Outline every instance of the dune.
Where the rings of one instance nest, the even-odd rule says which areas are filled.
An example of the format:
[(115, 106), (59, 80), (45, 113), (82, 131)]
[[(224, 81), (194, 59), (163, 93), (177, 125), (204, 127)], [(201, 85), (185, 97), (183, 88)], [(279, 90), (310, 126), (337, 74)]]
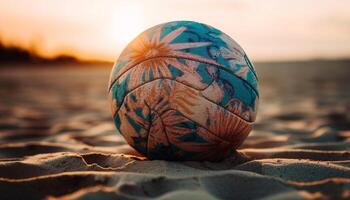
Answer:
[[(261, 78), (261, 89), (262, 93), (259, 117), (253, 131), (233, 156), (219, 162), (174, 162), (159, 160), (149, 160), (132, 149), (117, 132), (113, 124), (108, 107), (105, 88), (108, 80), (108, 72), (105, 68), (45, 70), (33, 69), (9, 69), (0, 72), (0, 95), (7, 97), (0, 100), (0, 117), (0, 199), (164, 199), (344, 199), (350, 199), (350, 117), (349, 112), (350, 95), (345, 91), (350, 91), (350, 82), (343, 83), (349, 79), (339, 75), (335, 78), (312, 72), (320, 69), (315, 66), (307, 66), (299, 81), (293, 81), (293, 77), (283, 76), (284, 67), (273, 69), (275, 74), (261, 66), (258, 70)], [(325, 91), (321, 92), (314, 86), (321, 84)], [(294, 95), (296, 88), (302, 88), (299, 95)], [(350, 69), (344, 67), (343, 75)]]

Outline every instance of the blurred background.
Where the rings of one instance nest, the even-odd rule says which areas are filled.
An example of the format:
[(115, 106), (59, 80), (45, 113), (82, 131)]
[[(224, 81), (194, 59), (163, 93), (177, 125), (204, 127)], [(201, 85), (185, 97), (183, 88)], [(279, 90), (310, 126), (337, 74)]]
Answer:
[(31, 1), (19, 0), (0, 0), (0, 40), (3, 47), (18, 47), (29, 51), (33, 54), (47, 58), (51, 58), (61, 55), (68, 55), (84, 60), (93, 60), (113, 62), (127, 43), (145, 29), (160, 23), (177, 20), (193, 20), (209, 24), (223, 31), (235, 39), (255, 62), (262, 61), (275, 61), (321, 59), (342, 59), (350, 57), (350, 0), (339, 0), (335, 2), (331, 0), (280, 0), (220, 0), (216, 1), (206, 0), (174, 0), (170, 1), (152, 0), (143, 1), (135, 0), (77, 0), (73, 1), (65, 0), (58, 1), (35, 0)]
[[(192, 0), (174, 0), (170, 1), (154, 0), (141, 1), (137, 0), (51, 0), (0, 0), (0, 130), (4, 142), (22, 139), (13, 134), (24, 134), (24, 139), (35, 140), (42, 137), (47, 140), (46, 135), (61, 132), (87, 130), (93, 125), (108, 124), (111, 135), (116, 137), (107, 100), (107, 87), (109, 74), (114, 62), (127, 43), (145, 29), (160, 23), (177, 20), (190, 20), (202, 22), (213, 26), (228, 34), (238, 42), (251, 58), (258, 72), (261, 95), (257, 126), (253, 135), (260, 131), (275, 129), (281, 131), (281, 127), (275, 127), (274, 119), (290, 121), (294, 123), (281, 123), (289, 130), (300, 129), (315, 129), (328, 123), (340, 130), (350, 126), (348, 113), (350, 105), (350, 11), (350, 1), (344, 0), (263, 0)], [(114, 142), (102, 141), (92, 140), (94, 146), (103, 145), (115, 146)], [(78, 142), (84, 141), (80, 138)]]

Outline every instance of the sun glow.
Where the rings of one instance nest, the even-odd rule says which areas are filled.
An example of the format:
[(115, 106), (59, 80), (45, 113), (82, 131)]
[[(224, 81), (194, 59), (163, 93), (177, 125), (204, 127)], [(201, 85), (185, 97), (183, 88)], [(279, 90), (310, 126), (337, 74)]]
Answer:
[(123, 1), (118, 4), (118, 8), (113, 12), (112, 18), (112, 22), (110, 30), (109, 38), (108, 38), (111, 43), (117, 47), (124, 47), (133, 39), (145, 29), (145, 15), (142, 8), (140, 4), (138, 4), (134, 1)]
[(72, 55), (85, 60), (99, 60), (114, 61), (129, 42), (143, 31), (155, 25), (171, 21), (182, 20), (189, 20), (202, 22), (218, 28), (231, 36), (240, 43), (254, 60), (271, 60), (349, 57), (350, 48), (349, 25), (350, 15), (348, 11), (349, 1), (341, 1), (334, 3), (330, 0), (319, 1), (317, 10), (312, 1), (297, 1), (293, 0), (279, 1), (273, 0), (261, 1), (257, 0), (237, 1), (220, 0), (216, 1), (206, 0), (197, 1), (177, 0), (170, 1), (154, 0), (93, 0), (57, 1), (37, 0), (33, 1), (23, 0), (0, 0), (0, 42), (6, 45), (16, 45), (36, 52), (45, 57), (52, 57), (62, 54)]

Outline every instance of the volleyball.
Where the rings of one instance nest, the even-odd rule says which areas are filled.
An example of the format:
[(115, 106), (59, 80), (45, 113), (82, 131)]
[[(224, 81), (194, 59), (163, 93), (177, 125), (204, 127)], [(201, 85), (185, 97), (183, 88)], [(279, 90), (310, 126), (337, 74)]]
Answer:
[(191, 21), (177, 21), (157, 25), (143, 32), (127, 45), (112, 68), (108, 90), (114, 123), (120, 133), (133, 148), (150, 159), (177, 160), (217, 161), (230, 156), (243, 142), (250, 132), (257, 114), (259, 94), (257, 74), (252, 63), (242, 48), (229, 36), (217, 29), (205, 24)]

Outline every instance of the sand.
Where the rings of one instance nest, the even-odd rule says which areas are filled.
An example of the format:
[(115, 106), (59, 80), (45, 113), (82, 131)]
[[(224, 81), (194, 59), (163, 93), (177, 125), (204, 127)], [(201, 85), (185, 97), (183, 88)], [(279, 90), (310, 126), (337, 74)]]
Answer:
[(15, 69), (6, 68), (0, 70), (0, 199), (192, 199), (350, 199), (350, 94), (350, 81), (347, 77), (350, 71), (348, 63), (334, 63), (330, 66), (326, 63), (296, 63), (292, 64), (262, 64), (257, 66), (260, 77), (261, 101), (258, 120), (253, 131), (234, 156), (218, 163), (206, 162), (173, 162), (157, 160), (148, 160), (129, 147), (114, 128), (106, 96), (106, 90), (109, 72), (107, 68), (81, 68)]

